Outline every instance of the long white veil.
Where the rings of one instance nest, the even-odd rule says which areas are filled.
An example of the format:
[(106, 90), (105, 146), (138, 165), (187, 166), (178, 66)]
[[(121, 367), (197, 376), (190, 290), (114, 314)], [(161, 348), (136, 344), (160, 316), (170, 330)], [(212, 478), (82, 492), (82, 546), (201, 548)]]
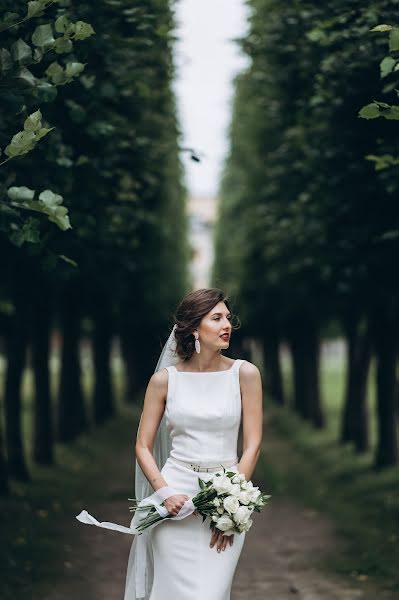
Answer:
[[(124, 600), (149, 600), (152, 586), (154, 573), (153, 556), (151, 544), (151, 529), (139, 535), (135, 535), (132, 544), (128, 562)], [(160, 471), (170, 454), (171, 446), (171, 439), (166, 424), (165, 413), (161, 420), (154, 442), (153, 455)], [(154, 372), (175, 364), (179, 362), (179, 358), (176, 352), (176, 341), (174, 333), (177, 325), (175, 324), (162, 350)], [(139, 501), (153, 494), (153, 489), (136, 459), (135, 466), (135, 498)], [(138, 427), (138, 431), (141, 423), (141, 416)]]

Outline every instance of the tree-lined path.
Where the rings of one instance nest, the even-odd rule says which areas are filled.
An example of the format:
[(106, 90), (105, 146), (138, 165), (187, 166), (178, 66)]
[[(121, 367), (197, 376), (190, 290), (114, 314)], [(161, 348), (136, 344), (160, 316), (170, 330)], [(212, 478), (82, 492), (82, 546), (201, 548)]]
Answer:
[[(275, 494), (274, 502), (254, 517), (254, 525), (247, 538), (233, 584), (232, 600), (284, 600), (291, 597), (303, 600), (358, 600), (393, 599), (394, 595), (375, 587), (367, 581), (356, 581), (352, 578), (339, 576), (325, 566), (329, 557), (349, 551), (346, 545), (334, 532), (334, 527), (327, 518), (287, 497)], [(97, 496), (97, 500), (76, 499), (70, 517), (64, 516), (57, 529), (60, 547), (56, 577), (34, 589), (33, 600), (96, 600), (100, 599), (121, 600), (124, 590), (127, 561), (132, 538), (127, 535), (81, 524), (73, 517), (84, 507), (99, 520), (108, 520), (128, 525), (131, 516), (125, 511), (128, 504), (124, 499), (132, 495), (127, 482), (131, 476), (133, 467), (132, 450), (132, 436), (126, 419), (113, 427), (103, 441), (109, 438), (109, 454), (95, 474), (81, 474), (83, 496), (85, 487), (90, 489), (90, 496)], [(264, 446), (260, 464), (272, 461), (278, 463), (292, 451), (284, 440), (271, 431), (266, 416)]]

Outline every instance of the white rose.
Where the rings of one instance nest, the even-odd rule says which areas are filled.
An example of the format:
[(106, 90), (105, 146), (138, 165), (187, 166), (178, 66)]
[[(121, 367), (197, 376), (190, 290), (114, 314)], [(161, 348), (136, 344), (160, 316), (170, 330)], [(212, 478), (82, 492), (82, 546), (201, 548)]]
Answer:
[(241, 489), (243, 490), (247, 490), (249, 487), (249, 485), (247, 481), (242, 481), (241, 484)]
[(218, 508), (217, 506), (217, 511), (219, 514), (223, 514), (225, 511), (223, 506), (219, 506)]
[(232, 479), (232, 483), (237, 484), (238, 482), (239, 484), (241, 480), (239, 476), (239, 475), (234, 475)]
[(234, 496), (239, 497), (241, 492), (240, 485), (241, 484), (233, 484), (232, 483), (231, 488), (229, 493)]
[(241, 491), (238, 499), (242, 504), (247, 505), (250, 503), (251, 499), (251, 492), (248, 490), (244, 490), (242, 491)]
[(240, 479), (240, 481), (245, 481), (245, 475), (243, 474), (238, 474), (238, 476)]
[(223, 476), (216, 478), (216, 476), (213, 480), (213, 486), (216, 491), (218, 494), (229, 493), (232, 486), (231, 479), (227, 476)]
[(213, 501), (213, 505), (217, 507), (220, 506), (221, 501), (220, 500), (217, 496)]
[(224, 515), (220, 517), (216, 523), (217, 528), (224, 532), (230, 530), (234, 527), (234, 523), (231, 518), (227, 515)]
[(250, 518), (251, 512), (246, 506), (240, 506), (237, 511), (233, 514), (233, 518), (235, 522), (239, 525), (246, 523)]
[(261, 492), (258, 487), (255, 487), (251, 492), (250, 496), (251, 498), (251, 502), (255, 502), (257, 498), (261, 495)]
[(219, 519), (219, 515), (218, 514), (214, 514), (213, 516), (212, 514), (212, 521), (216, 521), (215, 522)]
[(250, 519), (245, 523), (243, 524), (244, 530), (244, 531), (248, 531), (252, 525), (253, 521), (254, 520)]
[(223, 504), (225, 509), (229, 514), (233, 513), (237, 511), (240, 505), (239, 502), (237, 498), (233, 496), (229, 496), (225, 498), (224, 497)]

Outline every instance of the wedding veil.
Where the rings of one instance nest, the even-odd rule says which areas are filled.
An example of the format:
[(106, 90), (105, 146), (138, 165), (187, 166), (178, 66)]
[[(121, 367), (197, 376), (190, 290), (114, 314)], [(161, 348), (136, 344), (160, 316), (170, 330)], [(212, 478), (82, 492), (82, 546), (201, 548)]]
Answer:
[[(148, 600), (151, 592), (154, 573), (153, 556), (151, 544), (151, 529), (139, 535), (134, 536), (129, 556), (126, 581), (124, 600)], [(153, 455), (160, 471), (170, 454), (171, 446), (171, 439), (166, 424), (165, 413), (161, 420), (154, 442)], [(180, 361), (176, 351), (175, 324), (162, 350), (154, 372), (175, 364)], [(139, 501), (151, 495), (154, 491), (142, 470), (136, 458), (135, 467), (135, 498)], [(140, 429), (141, 416), (138, 427)]]

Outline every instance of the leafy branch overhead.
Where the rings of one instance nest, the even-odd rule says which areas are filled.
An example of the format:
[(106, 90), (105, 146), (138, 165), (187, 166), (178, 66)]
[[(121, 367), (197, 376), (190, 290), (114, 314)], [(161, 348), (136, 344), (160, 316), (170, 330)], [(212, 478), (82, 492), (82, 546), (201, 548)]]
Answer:
[[(25, 13), (9, 12), (3, 14), (0, 20), (0, 33), (5, 42), (0, 42), (0, 78), (3, 89), (7, 90), (0, 99), (2, 111), (5, 115), (0, 124), (0, 139), (7, 139), (21, 115), (26, 115), (22, 130), (11, 135), (11, 140), (0, 153), (0, 167), (13, 159), (22, 157), (32, 151), (40, 140), (55, 128), (48, 127), (42, 124), (43, 115), (38, 105), (54, 101), (57, 96), (57, 87), (70, 83), (84, 71), (86, 64), (77, 60), (74, 53), (69, 61), (67, 56), (55, 60), (49, 64), (47, 56), (52, 54), (61, 56), (74, 52), (75, 43), (86, 39), (96, 33), (90, 24), (80, 20), (72, 22), (64, 9), (59, 8), (54, 18), (35, 25), (34, 20), (45, 16), (49, 8), (58, 4), (60, 0), (39, 0), (27, 2)], [(38, 200), (34, 200), (30, 195), (36, 193), (25, 186), (13, 186), (7, 190), (6, 184), (0, 184), (0, 228), (17, 245), (24, 241), (38, 241), (38, 237), (32, 234), (32, 227), (23, 228), (29, 218), (24, 215), (23, 209), (41, 213), (63, 230), (70, 228), (67, 208), (62, 206), (63, 197), (49, 190), (41, 193)], [(10, 172), (8, 165), (5, 181), (16, 182), (17, 172)], [(43, 62), (44, 66), (42, 74), (38, 73), (36, 66)], [(7, 205), (14, 208), (10, 211), (6, 210)], [(16, 214), (20, 217), (15, 221)], [(29, 109), (34, 109), (29, 115)]]
[[(393, 57), (391, 55), (384, 57), (380, 63), (380, 78), (383, 79), (391, 75), (399, 74), (399, 58), (398, 54), (399, 50), (399, 27), (394, 27), (390, 25), (382, 24), (374, 27), (369, 31), (374, 32), (389, 32), (389, 37), (388, 41), (390, 53), (396, 53)], [(366, 119), (374, 119), (382, 117), (388, 120), (399, 120), (399, 105), (394, 105), (384, 102), (373, 100), (372, 102), (362, 107), (359, 112), (359, 117)], [(375, 163), (376, 170), (380, 171), (392, 167), (397, 167), (399, 164), (399, 159), (389, 154), (379, 155), (370, 154), (365, 157)], [(398, 96), (399, 98), (399, 88), (394, 88)]]

